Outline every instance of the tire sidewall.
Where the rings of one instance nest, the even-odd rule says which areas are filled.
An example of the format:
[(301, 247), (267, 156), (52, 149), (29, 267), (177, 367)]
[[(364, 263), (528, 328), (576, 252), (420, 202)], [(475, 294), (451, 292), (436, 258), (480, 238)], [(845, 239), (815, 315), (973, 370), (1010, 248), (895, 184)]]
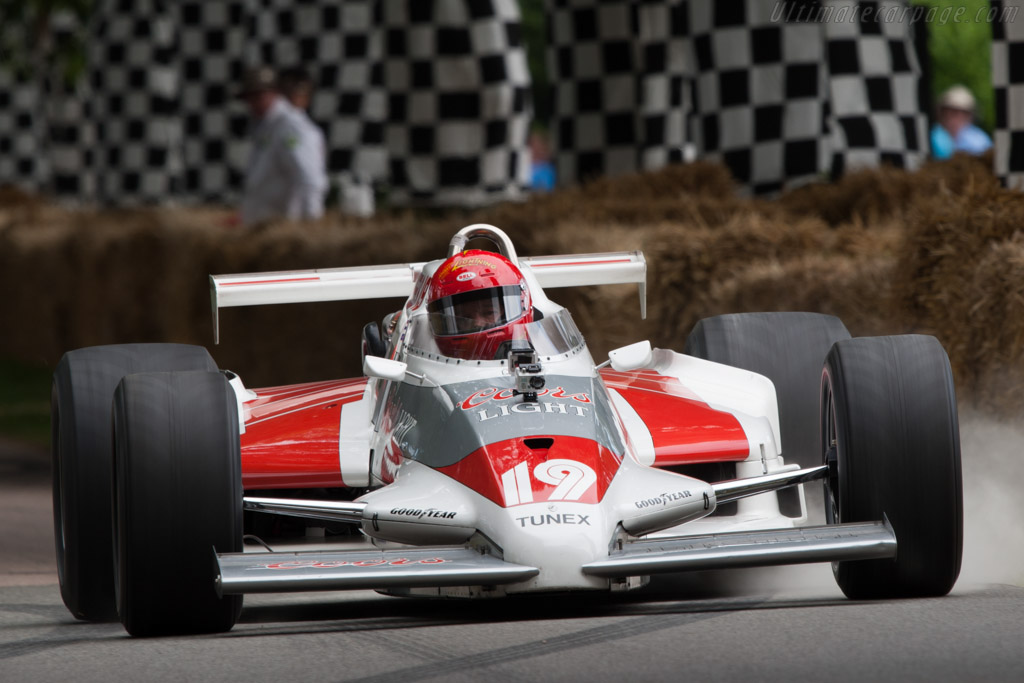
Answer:
[(883, 598), (945, 595), (951, 589), (959, 573), (962, 551), (962, 481), (956, 399), (948, 359), (940, 344), (932, 336), (904, 335), (895, 337), (861, 338), (837, 343), (827, 357), (822, 377), (823, 429), (829, 420), (827, 398), (831, 393), (837, 445), (838, 520), (843, 523), (887, 520), (897, 537), (896, 559), (837, 562), (833, 566), (839, 586), (851, 598)]
[(83, 348), (66, 353), (55, 369), (51, 392), (51, 446), (53, 509), (55, 552), (62, 600), (74, 617), (85, 620), (104, 621), (116, 619), (113, 570), (111, 402), (115, 388), (123, 376), (134, 371), (188, 369), (216, 370), (216, 365), (204, 347), (179, 344), (125, 344)]
[(115, 393), (115, 515), (117, 563), (117, 605), (122, 622), (130, 634), (140, 636), (227, 631), (232, 627), (241, 609), (242, 596), (216, 596), (213, 552), (240, 552), (242, 548), (242, 492), (237, 401), (228, 381), (221, 373), (185, 372), (126, 376)]

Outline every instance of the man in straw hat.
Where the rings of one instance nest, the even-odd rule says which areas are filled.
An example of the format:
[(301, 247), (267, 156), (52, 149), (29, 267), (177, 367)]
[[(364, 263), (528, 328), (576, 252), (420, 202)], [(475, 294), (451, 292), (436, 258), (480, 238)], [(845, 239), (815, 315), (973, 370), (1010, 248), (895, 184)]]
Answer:
[(947, 159), (957, 152), (963, 152), (976, 155), (984, 152), (992, 146), (991, 140), (985, 132), (973, 124), (975, 109), (975, 99), (969, 90), (961, 85), (956, 85), (945, 91), (939, 98), (937, 111), (936, 122), (931, 131), (931, 143), (933, 156), (938, 159)]
[(248, 226), (280, 218), (298, 220), (319, 218), (323, 213), (325, 192), (328, 186), (325, 167), (325, 152), (322, 134), (309, 119), (281, 96), (274, 71), (266, 67), (257, 67), (246, 72), (237, 96), (245, 100), (253, 119), (250, 151), (240, 212), (241, 224)]

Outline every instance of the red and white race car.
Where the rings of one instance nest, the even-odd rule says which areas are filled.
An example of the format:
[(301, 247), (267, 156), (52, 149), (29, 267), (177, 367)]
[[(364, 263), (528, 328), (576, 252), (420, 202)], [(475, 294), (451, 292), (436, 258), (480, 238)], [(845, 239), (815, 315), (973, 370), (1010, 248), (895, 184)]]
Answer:
[[(402, 296), (406, 303), (383, 322), (363, 328), (363, 377), (264, 389), (248, 389), (237, 375), (218, 369), (204, 348), (169, 343), (88, 347), (65, 354), (55, 373), (53, 395), (54, 515), (62, 599), (82, 620), (119, 617), (131, 635), (224, 631), (235, 625), (244, 593), (368, 589), (396, 595), (490, 597), (523, 592), (625, 590), (641, 586), (654, 574), (691, 570), (832, 561), (838, 584), (851, 599), (947, 594), (959, 575), (962, 541), (962, 496), (956, 400), (947, 356), (935, 338), (915, 335), (852, 339), (837, 318), (805, 312), (721, 315), (698, 322), (681, 353), (636, 342), (596, 365), (569, 313), (545, 294), (555, 287), (637, 282), (644, 308), (646, 264), (640, 252), (520, 258), (506, 234), (491, 226), (473, 225), (455, 234), (445, 259), (414, 264), (212, 277), (214, 311), (230, 306)], [(810, 525), (804, 487), (823, 482), (825, 524)], [(493, 241), (497, 252), (464, 248), (474, 237)]]

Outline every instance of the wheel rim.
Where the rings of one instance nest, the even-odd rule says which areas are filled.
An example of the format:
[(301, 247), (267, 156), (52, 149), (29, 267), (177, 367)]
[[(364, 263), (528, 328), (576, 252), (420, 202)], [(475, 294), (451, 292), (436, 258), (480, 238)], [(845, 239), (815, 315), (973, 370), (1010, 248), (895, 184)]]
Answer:
[(841, 522), (837, 435), (834, 399), (830, 382), (823, 382), (822, 421), (821, 429), (822, 441), (823, 463), (828, 466), (827, 476), (824, 481), (825, 499), (825, 512), (827, 524), (836, 524)]
[(65, 569), (67, 548), (66, 545), (66, 521), (65, 486), (62, 471), (58, 473), (60, 506), (60, 513), (58, 517), (56, 546), (57, 552), (57, 564), (58, 578), (60, 585), (65, 585)]
[(120, 508), (118, 460), (117, 444), (119, 443), (118, 435), (118, 423), (117, 410), (115, 409), (112, 418), (112, 432), (111, 436), (113, 447), (112, 469), (111, 473), (112, 489), (111, 503), (112, 507), (112, 567), (115, 611), (118, 615), (122, 614), (122, 594), (120, 576)]
[(55, 517), (55, 544), (57, 559), (57, 568), (59, 585), (64, 586), (66, 573), (65, 568), (65, 559), (67, 551), (66, 542), (66, 512), (67, 508), (65, 492), (64, 469), (61, 464), (60, 412), (54, 409), (52, 413), (51, 436), (51, 447), (53, 454), (54, 481), (55, 487), (54, 493)]

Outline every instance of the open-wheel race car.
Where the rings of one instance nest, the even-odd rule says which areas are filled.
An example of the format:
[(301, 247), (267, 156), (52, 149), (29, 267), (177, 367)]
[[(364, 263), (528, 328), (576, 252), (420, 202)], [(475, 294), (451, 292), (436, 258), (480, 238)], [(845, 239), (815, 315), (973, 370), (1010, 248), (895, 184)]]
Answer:
[[(596, 365), (569, 313), (546, 296), (548, 288), (636, 282), (645, 309), (646, 264), (641, 252), (519, 258), (509, 237), (493, 226), (473, 225), (455, 234), (445, 259), (412, 264), (211, 277), (215, 320), (220, 307), (403, 296), (401, 309), (363, 329), (363, 377), (261, 389), (247, 388), (235, 373), (219, 370), (204, 347), (170, 344), (135, 344), (84, 348), (66, 354), (55, 371), (53, 395), (54, 516), (61, 592), (68, 609), (81, 620), (119, 618), (131, 635), (225, 631), (236, 623), (245, 593), (362, 589), (403, 596), (493, 597), (541, 591), (618, 591), (641, 587), (656, 573), (831, 561), (839, 587), (851, 598), (934, 596), (949, 593), (959, 574), (962, 542), (962, 495), (957, 408), (948, 358), (935, 338), (917, 335), (852, 338), (837, 318), (813, 313), (747, 313), (708, 318), (695, 325), (681, 353), (639, 342), (614, 351)], [(824, 489), (824, 521), (807, 504), (811, 482)], [(466, 248), (469, 239), (488, 239), (497, 251)]]

